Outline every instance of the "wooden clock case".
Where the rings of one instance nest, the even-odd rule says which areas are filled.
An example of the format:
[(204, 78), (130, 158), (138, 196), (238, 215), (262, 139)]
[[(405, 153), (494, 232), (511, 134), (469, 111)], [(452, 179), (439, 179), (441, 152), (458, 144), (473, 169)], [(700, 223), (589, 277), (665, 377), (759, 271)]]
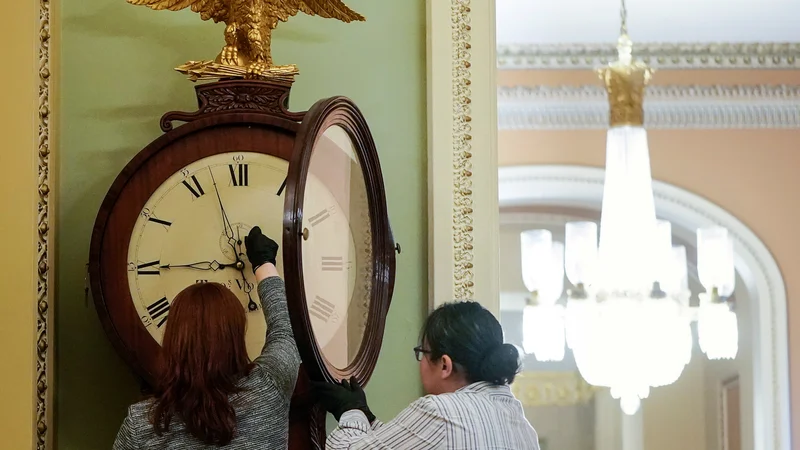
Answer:
[[(204, 157), (235, 150), (268, 154), (289, 161), (289, 168), (286, 183), (282, 250), (288, 303), (294, 335), (303, 361), (291, 405), (290, 418), (290, 449), (323, 449), (325, 440), (325, 413), (315, 401), (309, 387), (309, 380), (331, 381), (353, 376), (366, 383), (374, 369), (380, 349), (394, 282), (396, 247), (389, 224), (383, 180), (375, 145), (364, 117), (352, 101), (341, 96), (320, 100), (307, 112), (290, 112), (287, 108), (291, 83), (259, 80), (227, 80), (195, 86), (199, 107), (197, 112), (167, 112), (160, 121), (163, 134), (137, 154), (125, 167), (110, 187), (97, 216), (91, 242), (89, 272), (94, 303), (105, 332), (118, 353), (134, 372), (146, 393), (155, 381), (161, 347), (146, 331), (132, 302), (127, 277), (127, 245), (135, 223), (149, 197), (162, 182), (188, 164)], [(302, 219), (305, 181), (315, 143), (329, 126), (339, 126), (347, 132), (354, 146), (366, 185), (372, 232), (372, 286), (366, 330), (359, 350), (353, 362), (346, 368), (335, 368), (324, 356), (314, 337), (305, 296), (302, 254)], [(186, 122), (174, 128), (173, 121)]]

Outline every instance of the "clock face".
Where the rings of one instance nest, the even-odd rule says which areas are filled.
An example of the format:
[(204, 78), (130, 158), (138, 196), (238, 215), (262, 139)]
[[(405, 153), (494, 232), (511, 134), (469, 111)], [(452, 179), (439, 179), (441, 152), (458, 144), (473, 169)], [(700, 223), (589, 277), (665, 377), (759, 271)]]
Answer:
[[(247, 314), (247, 349), (251, 358), (258, 356), (264, 346), (266, 326), (251, 265), (247, 259), (243, 240), (253, 226), (260, 226), (264, 234), (281, 243), (285, 182), (289, 162), (265, 154), (249, 152), (232, 152), (213, 155), (195, 161), (172, 175), (155, 190), (138, 216), (128, 245), (127, 276), (132, 300), (142, 324), (154, 340), (160, 343), (168, 321), (170, 303), (179, 292), (193, 283), (216, 282), (223, 284), (236, 294)], [(245, 263), (244, 267), (234, 267), (237, 257)], [(277, 268), (281, 272), (283, 265), (279, 251)]]
[(338, 126), (332, 126), (325, 131), (314, 146), (309, 165), (304, 194), (302, 223), (304, 240), (302, 247), (303, 275), (307, 308), (315, 339), (324, 357), (335, 367), (342, 369), (350, 365), (358, 355), (368, 322), (372, 280), (372, 245), (370, 212), (368, 206), (366, 186), (351, 139), (345, 130)]

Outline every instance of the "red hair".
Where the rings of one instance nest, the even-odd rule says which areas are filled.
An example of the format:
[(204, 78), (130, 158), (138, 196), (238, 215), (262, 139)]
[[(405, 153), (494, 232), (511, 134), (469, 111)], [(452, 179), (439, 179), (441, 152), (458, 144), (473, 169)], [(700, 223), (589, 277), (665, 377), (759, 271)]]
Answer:
[(236, 413), (229, 401), (230, 394), (238, 392), (237, 382), (251, 370), (252, 364), (247, 353), (245, 340), (246, 324), (246, 314), (239, 300), (229, 289), (218, 283), (202, 283), (189, 286), (179, 293), (172, 302), (162, 344), (162, 368), (153, 411), (153, 422), (157, 435), (168, 430), (173, 415), (181, 418), (190, 434), (208, 445), (226, 445), (232, 440), (236, 429)]

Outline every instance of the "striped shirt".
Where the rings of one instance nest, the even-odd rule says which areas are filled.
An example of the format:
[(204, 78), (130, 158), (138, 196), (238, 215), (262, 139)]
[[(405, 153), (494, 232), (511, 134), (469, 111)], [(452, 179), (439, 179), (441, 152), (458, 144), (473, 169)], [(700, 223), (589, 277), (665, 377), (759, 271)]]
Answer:
[[(233, 441), (222, 448), (239, 450), (262, 449), (287, 449), (288, 442), (289, 407), (298, 374), (300, 358), (294, 339), (289, 319), (284, 283), (279, 277), (271, 277), (261, 281), (258, 286), (258, 292), (267, 324), (266, 342), (261, 354), (254, 360), (255, 366), (237, 385), (242, 391), (229, 397), (237, 415), (237, 426)], [(113, 446), (113, 450), (132, 450), (179, 449), (196, 450), (221, 448), (217, 446), (207, 446), (187, 432), (181, 418), (174, 417), (168, 431), (158, 437), (150, 420), (150, 412), (153, 400), (149, 399), (135, 404), (130, 407)]]
[(361, 410), (346, 411), (340, 418), (339, 425), (328, 437), (326, 446), (328, 450), (363, 449), (399, 450), (434, 449), (473, 450), (540, 450), (536, 432), (526, 419), (521, 403), (514, 397), (508, 385), (496, 386), (486, 382), (477, 382), (464, 387), (452, 393), (426, 396), (417, 400), (404, 410), (391, 422), (384, 424), (376, 419), (371, 425)]

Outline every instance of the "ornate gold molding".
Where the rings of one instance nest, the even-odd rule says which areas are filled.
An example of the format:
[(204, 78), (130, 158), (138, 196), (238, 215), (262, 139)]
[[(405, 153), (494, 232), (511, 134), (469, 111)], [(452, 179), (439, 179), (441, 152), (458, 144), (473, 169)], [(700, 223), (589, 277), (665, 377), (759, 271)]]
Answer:
[(471, 102), (471, 47), (470, 0), (451, 0), (451, 7), (453, 51), (453, 160), (453, 240), (454, 262), (454, 292), (457, 299), (470, 299), (474, 298), (473, 249), (473, 206), (472, 189)]
[[(645, 42), (635, 45), (634, 55), (652, 67), (661, 69), (800, 69), (800, 43), (649, 43)], [(497, 67), (502, 70), (535, 69), (592, 69), (615, 60), (616, 50), (612, 44), (556, 44), (550, 45), (528, 44), (515, 44), (511, 45), (499, 45), (497, 51)]]
[(592, 400), (599, 388), (590, 385), (583, 380), (579, 373), (572, 371), (549, 372), (541, 371), (528, 371), (518, 375), (511, 387), (514, 395), (526, 407), (555, 406), (568, 406), (584, 404)]
[(52, 255), (51, 246), (51, 176), (51, 109), (50, 94), (52, 73), (50, 61), (51, 37), (51, 8), (52, 4), (50, 0), (39, 0), (39, 91), (38, 146), (37, 257), (36, 357), (35, 403), (36, 407), (36, 450), (43, 450), (50, 447), (49, 419), (51, 415), (50, 389), (52, 353), (49, 340), (51, 310), (51, 290), (52, 274), (50, 259)]

